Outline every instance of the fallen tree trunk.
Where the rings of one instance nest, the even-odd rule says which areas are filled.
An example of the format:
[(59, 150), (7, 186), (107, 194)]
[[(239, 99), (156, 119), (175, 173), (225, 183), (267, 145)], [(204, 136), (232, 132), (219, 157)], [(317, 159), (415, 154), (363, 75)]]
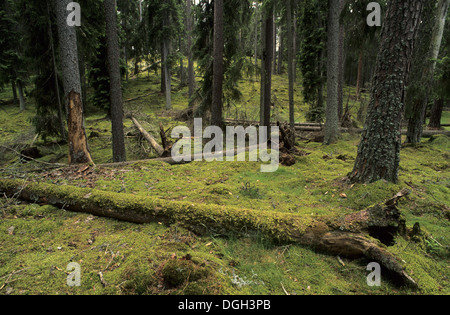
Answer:
[(153, 149), (157, 152), (158, 156), (162, 157), (165, 151), (163, 147), (156, 141), (154, 137), (149, 134), (142, 126), (139, 122), (134, 116), (130, 115), (130, 118), (139, 131), (145, 139), (149, 142)]
[(150, 197), (140, 197), (132, 195), (100, 191), (95, 189), (79, 188), (71, 186), (59, 186), (41, 183), (27, 182), (20, 180), (0, 180), (0, 194), (39, 204), (50, 204), (70, 211), (81, 212), (138, 223), (161, 222), (167, 224), (177, 223), (197, 233), (220, 233), (224, 234), (257, 231), (274, 240), (285, 243), (294, 243), (314, 248), (330, 254), (356, 258), (363, 257), (379, 263), (398, 277), (406, 285), (417, 286), (415, 281), (406, 273), (399, 259), (394, 256), (378, 241), (373, 238), (385, 234), (392, 234), (403, 230), (405, 225), (396, 206), (397, 201), (408, 193), (403, 191), (383, 205), (379, 205), (360, 212), (340, 217), (303, 217), (296, 214), (265, 211), (258, 211), (227, 206), (196, 204), (185, 202), (168, 201)]
[[(295, 130), (298, 132), (324, 132), (324, 125), (319, 123), (295, 123)], [(435, 135), (443, 135), (450, 136), (450, 131), (446, 130), (423, 130), (423, 137), (427, 138), (431, 137)], [(225, 122), (229, 124), (236, 125), (259, 125), (259, 122), (255, 121), (243, 120), (236, 120), (226, 119)], [(362, 133), (363, 129), (361, 128), (339, 128), (341, 133)], [(406, 135), (408, 130), (402, 130), (402, 135)], [(278, 124), (273, 122), (272, 125), (276, 125)], [(449, 126), (447, 125), (440, 125), (443, 126)]]

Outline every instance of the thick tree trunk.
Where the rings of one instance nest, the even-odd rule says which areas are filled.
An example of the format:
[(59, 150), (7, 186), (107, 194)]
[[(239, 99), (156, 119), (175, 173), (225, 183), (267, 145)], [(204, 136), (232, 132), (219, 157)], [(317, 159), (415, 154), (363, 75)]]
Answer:
[(400, 159), (401, 137), (401, 125), (404, 108), (405, 88), (411, 63), (418, 27), (420, 23), (423, 6), (426, 0), (391, 0), (388, 5), (387, 13), (383, 26), (381, 37), (380, 50), (378, 55), (370, 102), (364, 130), (353, 170), (349, 175), (352, 181), (365, 183), (378, 181), (383, 179), (394, 183), (398, 181), (398, 174)]
[(213, 74), (212, 93), (211, 116), (211, 124), (214, 126), (223, 127), (224, 124), (223, 119), (223, 92), (224, 70), (224, 63), (223, 59), (224, 49), (224, 0), (215, 0), (214, 5), (214, 25), (213, 64)]
[(272, 77), (273, 43), (273, 7), (266, 7), (266, 11), (264, 12), (263, 39), (262, 69), (261, 80), (261, 93), (260, 116), (260, 126), (270, 126), (271, 112), (271, 99)]
[(326, 116), (325, 131), (324, 144), (329, 145), (337, 142), (339, 134), (338, 100), (339, 92), (338, 94), (339, 64), (339, 37), (340, 25), (339, 21), (340, 11), (340, 0), (329, 0), (328, 32), (328, 41), (327, 48), (328, 52), (327, 57), (327, 97)]
[(106, 40), (107, 48), (108, 68), (110, 80), (110, 94), (111, 108), (112, 136), (113, 158), (113, 162), (121, 162), (126, 161), (126, 152), (124, 139), (123, 122), (123, 101), (120, 68), (120, 58), (119, 43), (117, 25), (117, 11), (115, 3), (115, 0), (104, 0), (104, 8), (106, 20)]
[(406, 236), (406, 224), (396, 206), (399, 199), (408, 194), (408, 191), (402, 191), (384, 204), (377, 205), (369, 209), (340, 217), (330, 217), (306, 218), (295, 214), (245, 209), (228, 206), (222, 206), (160, 200), (160, 199), (108, 192), (92, 189), (60, 186), (29, 182), (25, 184), (22, 180), (0, 180), (0, 192), (29, 202), (49, 204), (71, 211), (87, 213), (137, 223), (161, 222), (167, 224), (178, 223), (197, 233), (209, 233), (228, 234), (232, 232), (239, 234), (243, 231), (257, 231), (269, 238), (284, 243), (295, 243), (313, 248), (334, 255), (339, 255), (351, 258), (365, 257), (371, 261), (376, 261), (397, 275), (407, 285), (417, 286), (416, 282), (406, 273), (400, 260), (371, 238), (376, 238), (389, 246), (398, 234)]
[(66, 9), (71, 0), (54, 0), (54, 7), (56, 12), (59, 40), (60, 46), (61, 66), (63, 73), (63, 79), (68, 119), (69, 162), (69, 164), (93, 163), (89, 149), (84, 124), (83, 106), (81, 96), (81, 83), (78, 62), (77, 40), (75, 27), (69, 27), (67, 23), (67, 11)]

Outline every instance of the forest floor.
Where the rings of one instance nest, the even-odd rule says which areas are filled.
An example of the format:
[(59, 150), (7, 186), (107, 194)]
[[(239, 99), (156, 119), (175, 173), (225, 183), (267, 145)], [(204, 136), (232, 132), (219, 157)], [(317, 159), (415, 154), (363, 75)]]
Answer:
[[(15, 105), (0, 105), (0, 178), (14, 178), (69, 187), (75, 186), (145, 197), (204, 204), (233, 206), (260, 211), (288, 212), (308, 217), (317, 217), (359, 211), (387, 200), (406, 187), (412, 193), (400, 201), (399, 207), (410, 229), (418, 221), (426, 237), (417, 243), (399, 236), (387, 249), (402, 260), (406, 270), (416, 281), (419, 288), (400, 287), (384, 276), (380, 288), (367, 285), (367, 259), (352, 260), (320, 253), (308, 248), (293, 244), (279, 244), (258, 233), (197, 235), (177, 224), (167, 226), (160, 222), (136, 224), (80, 213), (73, 213), (43, 204), (29, 204), (13, 198), (0, 197), (0, 294), (262, 294), (276, 295), (292, 294), (450, 294), (450, 137), (436, 136), (415, 147), (403, 147), (401, 155), (400, 179), (398, 184), (382, 182), (366, 185), (350, 185), (343, 179), (352, 169), (359, 139), (356, 134), (343, 134), (338, 144), (327, 146), (305, 139), (309, 136), (303, 133), (295, 145), (305, 154), (295, 157), (296, 163), (290, 167), (282, 166), (274, 173), (261, 173), (258, 162), (196, 162), (184, 165), (171, 165), (155, 161), (141, 161), (155, 156), (148, 144), (139, 137), (130, 119), (125, 121), (128, 159), (140, 161), (120, 168), (100, 165), (112, 161), (110, 130), (110, 122), (102, 118), (106, 115), (87, 108), (86, 127), (93, 159), (97, 166), (53, 166), (37, 162), (22, 164), (15, 152), (34, 141), (34, 131), (29, 119), (34, 115), (33, 101), (29, 100), (27, 111), (20, 113)], [(174, 88), (173, 98), (174, 111), (164, 111), (164, 95), (158, 92), (159, 78), (152, 75), (131, 80), (126, 86), (124, 98), (128, 99), (143, 95), (149, 96), (125, 103), (126, 110), (137, 116), (148, 131), (158, 137), (160, 121), (166, 128), (186, 124), (173, 118), (187, 105), (187, 88)], [(256, 120), (258, 116), (259, 87), (257, 82), (249, 79), (241, 82), (242, 102), (232, 105), (226, 113), (227, 118)], [(44, 156), (37, 161), (49, 163), (67, 163), (67, 146), (54, 141), (37, 139), (34, 143)], [(274, 120), (285, 121), (287, 116), (287, 80), (284, 76), (274, 76)], [(81, 287), (69, 287), (66, 282), (69, 262), (77, 262), (81, 268)], [(354, 118), (359, 104), (351, 96), (355, 89), (347, 87), (345, 96)], [(296, 90), (298, 122), (303, 122), (306, 105), (302, 105), (301, 90)], [(9, 90), (0, 93), (0, 99), (10, 99)], [(444, 123), (450, 123), (450, 112), (444, 112)]]

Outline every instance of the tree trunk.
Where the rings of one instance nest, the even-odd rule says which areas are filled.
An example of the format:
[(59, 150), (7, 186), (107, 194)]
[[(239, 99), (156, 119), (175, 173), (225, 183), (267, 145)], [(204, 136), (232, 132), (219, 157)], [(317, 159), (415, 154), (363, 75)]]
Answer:
[(214, 5), (214, 26), (213, 63), (213, 73), (212, 94), (211, 117), (211, 124), (214, 126), (223, 127), (223, 91), (224, 69), (223, 57), (224, 51), (224, 0), (215, 0)]
[(275, 74), (277, 70), (277, 33), (276, 16), (274, 12), (273, 17), (273, 38), (272, 36), (273, 43), (273, 47), (272, 45), (273, 51), (273, 67), (272, 71), (274, 75)]
[(284, 55), (283, 55), (285, 47), (285, 39), (283, 35), (283, 31), (281, 29), (280, 32), (279, 36), (280, 40), (280, 45), (278, 53), (278, 59), (277, 70), (277, 74), (280, 75), (282, 74), (282, 70), (283, 62)]
[(273, 47), (273, 7), (269, 6), (271, 7), (266, 7), (264, 14), (264, 23), (263, 28), (264, 32), (263, 37), (262, 70), (261, 79), (261, 92), (260, 117), (260, 126), (270, 126), (271, 112), (271, 96), (272, 74)]
[[(52, 25), (51, 21), (49, 19), (49, 34), (50, 42), (52, 57), (52, 63), (54, 75), (55, 85), (55, 92), (57, 100), (58, 108), (58, 116), (60, 132), (62, 139), (67, 140), (67, 134), (65, 126), (63, 111), (63, 107), (62, 105), (59, 85), (58, 72), (56, 61), (56, 57), (54, 43)], [(50, 17), (50, 8), (47, 2), (47, 10)]]
[[(338, 53), (339, 57), (338, 65), (339, 63), (338, 84), (338, 118), (340, 122), (344, 111), (343, 107), (344, 97), (343, 93), (344, 85), (344, 65), (345, 67), (344, 51), (345, 31), (343, 23), (339, 23), (339, 46)], [(344, 8), (345, 4), (345, 0), (340, 0), (340, 7), (339, 12), (341, 13)]]
[(186, 7), (187, 25), (187, 29), (188, 61), (188, 77), (189, 97), (190, 100), (194, 94), (195, 90), (196, 83), (195, 81), (194, 62), (192, 49), (193, 47), (192, 39), (193, 25), (192, 4), (192, 0), (186, 0), (187, 4)]
[(405, 272), (400, 260), (371, 238), (375, 238), (387, 245), (391, 245), (395, 237), (399, 234), (406, 237), (406, 225), (397, 206), (398, 200), (409, 193), (403, 190), (388, 201), (365, 210), (340, 217), (305, 218), (294, 214), (245, 209), (228, 206), (221, 206), (162, 200), (153, 198), (108, 192), (92, 189), (59, 186), (40, 183), (40, 184), (29, 182), (25, 184), (22, 180), (0, 180), (0, 193), (36, 203), (50, 204), (69, 211), (80, 212), (136, 223), (161, 222), (169, 225), (177, 223), (199, 234), (224, 234), (257, 231), (266, 237), (275, 241), (285, 243), (294, 243), (334, 255), (339, 255), (351, 258), (365, 258), (379, 263), (397, 276), (402, 284), (417, 287), (417, 283)]
[(146, 131), (135, 117), (131, 116), (130, 118), (133, 122), (136, 127), (143, 136), (149, 143), (156, 152), (160, 158), (161, 157), (162, 157), (164, 153), (164, 148), (160, 146), (154, 137), (153, 137)]
[(17, 104), (18, 102), (18, 98), (17, 93), (16, 84), (15, 80), (11, 80), (11, 84), (13, 95), (13, 100), (14, 104)]
[(121, 162), (126, 161), (126, 152), (124, 139), (123, 122), (123, 102), (120, 67), (120, 52), (117, 25), (117, 11), (115, 3), (115, 0), (104, 0), (104, 8), (106, 20), (106, 37), (108, 65), (108, 69), (110, 80), (110, 94), (111, 108), (112, 136), (113, 158), (113, 162)]
[(360, 100), (361, 96), (361, 92), (362, 78), (363, 62), (363, 58), (364, 52), (363, 54), (364, 49), (363, 46), (361, 46), (359, 54), (358, 64), (357, 81), (356, 92), (356, 96), (357, 100)]
[(287, 32), (288, 66), (288, 74), (289, 86), (288, 90), (289, 98), (289, 118), (291, 133), (295, 138), (295, 111), (294, 106), (295, 102), (294, 97), (294, 61), (293, 63), (294, 56), (293, 35), (294, 37), (292, 18), (292, 0), (286, 0), (286, 24)]
[(339, 134), (338, 100), (338, 94), (339, 64), (339, 34), (340, 28), (339, 24), (340, 10), (340, 0), (329, 0), (328, 32), (328, 41), (327, 48), (328, 52), (327, 57), (327, 97), (326, 116), (325, 131), (324, 144), (329, 145), (337, 142)]
[[(420, 143), (422, 136), (427, 106), (430, 98), (436, 64), (436, 59), (438, 58), (442, 40), (446, 18), (450, 3), (450, 0), (439, 0), (437, 8), (432, 7), (431, 14), (435, 22), (432, 28), (431, 35), (427, 34), (425, 29), (425, 42), (420, 45), (426, 45), (425, 48), (426, 53), (418, 56), (421, 59), (425, 59), (425, 61), (417, 60), (415, 61), (420, 65), (418, 70), (423, 72), (419, 74), (420, 78), (420, 82), (416, 82), (417, 85), (423, 85), (423, 89), (419, 86), (418, 91), (423, 90), (423, 93), (419, 93), (412, 101), (411, 108), (407, 110), (408, 128), (407, 143), (416, 144)], [(423, 51), (423, 49), (419, 49), (419, 53)], [(416, 95), (415, 91), (410, 91)], [(429, 42), (429, 46), (425, 43)]]
[(166, 110), (171, 110), (172, 108), (171, 93), (171, 72), (170, 70), (168, 56), (169, 58), (169, 51), (170, 43), (168, 39), (164, 39), (163, 41), (163, 45), (164, 65), (163, 63), (164, 73), (165, 90), (166, 98)]
[(430, 119), (428, 127), (432, 129), (439, 129), (441, 128), (441, 124), (442, 114), (444, 106), (444, 101), (442, 98), (435, 101), (430, 113)]
[(66, 9), (71, 0), (54, 0), (54, 7), (56, 12), (59, 40), (60, 45), (61, 67), (63, 71), (64, 94), (65, 94), (68, 119), (69, 162), (69, 164), (93, 163), (89, 149), (84, 124), (84, 118), (81, 94), (81, 83), (78, 62), (77, 40), (75, 27), (69, 27), (67, 23), (67, 11)]
[(381, 36), (380, 49), (377, 60), (370, 101), (365, 125), (354, 168), (349, 176), (353, 182), (369, 183), (384, 179), (390, 182), (397, 183), (400, 159), (401, 137), (401, 125), (404, 108), (405, 88), (411, 63), (418, 27), (420, 23), (425, 0), (391, 0), (388, 5), (386, 16), (383, 26)]
[(26, 109), (25, 100), (23, 90), (23, 84), (21, 80), (17, 80), (17, 85), (19, 97), (19, 101), (20, 111), (25, 111)]

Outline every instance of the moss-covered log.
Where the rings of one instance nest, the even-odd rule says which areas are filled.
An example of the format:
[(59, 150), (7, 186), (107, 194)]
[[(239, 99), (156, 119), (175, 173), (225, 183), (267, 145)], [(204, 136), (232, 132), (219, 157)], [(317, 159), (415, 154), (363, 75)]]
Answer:
[(257, 231), (278, 242), (301, 244), (331, 254), (354, 258), (364, 257), (377, 262), (398, 276), (404, 284), (416, 286), (415, 281), (407, 275), (399, 259), (392, 255), (380, 241), (390, 240), (394, 234), (404, 231), (405, 223), (396, 207), (397, 201), (408, 192), (402, 191), (384, 204), (375, 206), (363, 211), (337, 217), (328, 216), (312, 217), (303, 217), (296, 214), (253, 210), (227, 206), (199, 204), (184, 202), (168, 201), (150, 197), (143, 197), (84, 188), (29, 182), (21, 180), (0, 180), (0, 194), (39, 204), (50, 204), (70, 211), (81, 212), (138, 223), (161, 222), (167, 224), (177, 223), (197, 233), (203, 234), (212, 232), (225, 234), (234, 233), (245, 233)]

